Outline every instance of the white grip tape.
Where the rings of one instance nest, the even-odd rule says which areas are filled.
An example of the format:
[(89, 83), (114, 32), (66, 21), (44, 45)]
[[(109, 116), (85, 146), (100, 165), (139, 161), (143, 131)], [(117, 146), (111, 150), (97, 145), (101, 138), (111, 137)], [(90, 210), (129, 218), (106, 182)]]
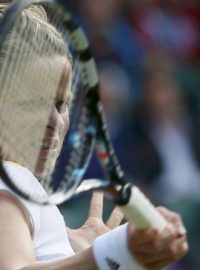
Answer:
[(145, 229), (151, 227), (158, 228), (161, 232), (166, 226), (166, 221), (152, 204), (145, 196), (137, 187), (133, 186), (131, 192), (131, 196), (129, 201), (128, 204), (122, 207), (121, 208), (123, 212), (128, 219), (130, 221), (134, 224), (136, 228), (141, 229)]
[(93, 246), (93, 253), (97, 266), (101, 270), (144, 270), (146, 269), (137, 262), (134, 258), (130, 252), (128, 248), (128, 234), (127, 230), (129, 225), (127, 223), (120, 226), (102, 235), (95, 240)]

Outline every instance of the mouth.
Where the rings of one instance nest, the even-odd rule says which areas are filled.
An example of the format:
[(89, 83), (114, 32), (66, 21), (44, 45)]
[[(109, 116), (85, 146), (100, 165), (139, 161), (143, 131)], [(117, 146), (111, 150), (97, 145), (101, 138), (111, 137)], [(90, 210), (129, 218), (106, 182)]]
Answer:
[(58, 147), (58, 140), (56, 139), (44, 139), (42, 143), (40, 145), (39, 143), (39, 148), (42, 150), (51, 150), (56, 151)]
[(37, 142), (32, 145), (37, 148), (40, 152), (39, 156), (43, 158), (46, 158), (52, 155), (55, 155), (57, 153), (59, 146), (59, 140), (55, 138), (44, 138), (42, 142)]

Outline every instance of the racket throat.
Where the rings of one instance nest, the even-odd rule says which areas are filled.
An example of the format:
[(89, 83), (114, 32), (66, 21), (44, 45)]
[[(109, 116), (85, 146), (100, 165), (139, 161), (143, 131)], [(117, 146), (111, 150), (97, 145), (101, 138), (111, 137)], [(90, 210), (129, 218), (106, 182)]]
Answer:
[(113, 188), (107, 189), (106, 191), (107, 193), (111, 198), (114, 202), (116, 204), (121, 206), (125, 205), (129, 202), (131, 194), (131, 184), (127, 183), (125, 185), (121, 186), (118, 185)]

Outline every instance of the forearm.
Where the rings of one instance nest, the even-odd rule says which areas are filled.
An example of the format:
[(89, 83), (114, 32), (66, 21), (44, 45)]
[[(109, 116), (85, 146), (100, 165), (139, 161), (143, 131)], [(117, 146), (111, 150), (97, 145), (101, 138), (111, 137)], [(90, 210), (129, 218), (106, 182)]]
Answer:
[(19, 269), (20, 270), (98, 270), (98, 269), (93, 258), (92, 251), (92, 249), (90, 248), (71, 257), (59, 261), (43, 264), (38, 264), (38, 263), (33, 265), (24, 267)]

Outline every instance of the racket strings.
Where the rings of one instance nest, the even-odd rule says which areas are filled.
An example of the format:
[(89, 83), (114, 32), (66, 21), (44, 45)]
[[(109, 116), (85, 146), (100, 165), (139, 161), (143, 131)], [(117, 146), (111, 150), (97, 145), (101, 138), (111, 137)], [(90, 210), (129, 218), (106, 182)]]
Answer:
[[(1, 83), (2, 87), (1, 91), (3, 92), (3, 96), (1, 96), (1, 102), (7, 106), (7, 110), (3, 110), (4, 114), (0, 115), (4, 118), (4, 123), (7, 123), (7, 127), (5, 130), (10, 133), (11, 131), (15, 131), (15, 136), (11, 137), (10, 140), (15, 142), (7, 144), (9, 145), (12, 150), (13, 146), (13, 143), (20, 142), (19, 137), (23, 134), (19, 134), (19, 129), (17, 133), (17, 127), (14, 125), (18, 123), (14, 121), (13, 122), (11, 126), (7, 118), (14, 119), (15, 119), (14, 114), (15, 116), (16, 112), (14, 105), (18, 102), (17, 97), (18, 99), (18, 93), (16, 89), (20, 88), (20, 98), (22, 101), (25, 95), (24, 90), (25, 92), (25, 90), (22, 84), (21, 86), (19, 78), (23, 79), (22, 78), (22, 72), (25, 68), (25, 63), (22, 61), (23, 57), (20, 53), (16, 46), (13, 48), (15, 48), (12, 52), (8, 53), (7, 62), (5, 56), (4, 59), (4, 68), (2, 69), (4, 74), (4, 83)], [(13, 33), (10, 38), (16, 40), (17, 36), (18, 33)], [(20, 44), (22, 51), (24, 51), (24, 42)], [(25, 134), (26, 129), (25, 125), (22, 130)], [(14, 54), (16, 56), (14, 60), (12, 59)], [(12, 46), (10, 46), (10, 50), (12, 50)], [(24, 105), (21, 101), (21, 105), (23, 106)], [(31, 82), (29, 81), (29, 82), (31, 86)], [(12, 55), (12, 58), (9, 56)], [(17, 147), (16, 145), (15, 148)]]
[[(84, 34), (77, 26), (70, 21), (70, 16), (66, 15), (62, 21), (56, 16), (54, 11), (52, 12), (51, 8), (47, 8), (48, 16), (50, 21), (62, 34), (63, 39), (68, 43), (71, 55), (73, 55), (73, 78), (72, 89), (73, 97), (70, 103), (69, 109), (70, 119), (70, 130), (64, 144), (60, 157), (57, 162), (55, 170), (55, 181), (53, 180), (54, 176), (47, 180), (45, 184), (45, 189), (51, 188), (54, 182), (58, 182), (55, 185), (57, 191), (61, 189), (66, 193), (70, 192), (70, 190), (77, 186), (82, 178), (88, 166), (94, 146), (94, 128), (90, 127), (95, 125), (91, 122), (90, 112), (85, 105), (85, 95), (90, 87), (96, 84), (97, 76), (94, 61), (93, 59), (82, 59), (80, 56), (85, 49), (86, 52), (88, 48), (88, 44)], [(56, 171), (63, 170), (63, 172), (58, 178)], [(66, 168), (59, 167), (59, 164), (64, 164)], [(66, 32), (66, 24), (69, 28), (69, 32)]]
[[(2, 122), (7, 126), (3, 131), (5, 131), (8, 133), (12, 133), (15, 122), (13, 120), (13, 125), (11, 126), (9, 125), (8, 118), (12, 119), (15, 112), (11, 107), (12, 102), (13, 98), (13, 87), (19, 87), (18, 77), (15, 77), (14, 83), (10, 76), (15, 76), (17, 70), (19, 70), (19, 60), (20, 54), (19, 57), (15, 60), (14, 64), (11, 56), (16, 55), (18, 50), (16, 45), (12, 51), (12, 46), (8, 46), (7, 47), (8, 43), (6, 39), (5, 45), (1, 52), (7, 48), (8, 52), (7, 53), (7, 57), (1, 57), (2, 60), (3, 58), (3, 64), (1, 67), (1, 75), (2, 73), (1, 80), (1, 105), (7, 107), (7, 110), (2, 110), (1, 117)], [(9, 36), (9, 39), (17, 40), (17, 33), (14, 31), (12, 35)], [(10, 146), (12, 150), (13, 144), (7, 144), (8, 145), (6, 146)], [(18, 134), (16, 132), (15, 134), (15, 138), (16, 138)], [(7, 137), (7, 134), (4, 134), (4, 138)], [(22, 49), (23, 51), (23, 44), (21, 44)], [(9, 106), (11, 108), (8, 110)], [(5, 51), (4, 54), (2, 55), (5, 55)], [(17, 93), (14, 94), (17, 95)], [(6, 143), (4, 146), (5, 147)]]
[(54, 175), (55, 171), (59, 169), (57, 164), (56, 165), (54, 173), (48, 177), (43, 179), (42, 184), (45, 189), (49, 195), (59, 192), (68, 198), (74, 191), (82, 179), (83, 175), (84, 175), (92, 153), (92, 146), (91, 148), (93, 137), (89, 136), (86, 133), (85, 126), (88, 125), (88, 118), (86, 115), (85, 109), (83, 109), (82, 114), (81, 120), (76, 127), (78, 129), (69, 132), (68, 137), (67, 146), (63, 148), (60, 156), (57, 162), (58, 164), (60, 160), (65, 160), (66, 167), (65, 165), (64, 170), (62, 177), (57, 178), (56, 176), (54, 180)]
[(89, 136), (85, 128), (89, 123), (88, 113), (86, 108), (82, 108), (81, 113), (78, 118), (78, 123), (76, 118), (71, 119), (72, 125), (71, 129), (69, 132), (65, 144), (67, 144), (63, 147), (61, 154), (61, 158), (65, 158), (65, 163), (66, 165), (64, 171), (63, 178), (61, 178), (60, 187), (64, 188), (65, 192), (68, 192), (72, 188), (76, 187), (79, 183), (83, 176), (86, 170), (92, 151), (92, 146), (91, 148), (93, 137)]
[[(3, 117), (0, 116), (0, 123), (6, 124), (6, 132), (0, 138), (0, 143), (6, 142), (5, 153), (11, 155), (13, 161), (15, 159), (34, 173), (40, 151), (45, 143), (45, 136), (46, 128), (50, 118), (52, 110), (55, 104), (57, 92), (60, 87), (63, 71), (63, 57), (70, 59), (70, 55), (65, 42), (69, 45), (73, 59), (73, 79), (72, 90), (74, 95), (69, 109), (71, 128), (58, 161), (53, 172), (43, 180), (43, 184), (47, 192), (47, 196), (42, 195), (35, 190), (29, 187), (25, 188), (23, 182), (19, 183), (14, 183), (16, 187), (29, 197), (29, 199), (40, 203), (47, 202), (62, 202), (64, 197), (69, 197), (80, 182), (88, 166), (94, 146), (95, 140), (95, 124), (91, 118), (91, 112), (85, 105), (85, 98), (88, 90), (96, 86), (98, 79), (94, 61), (89, 52), (87, 39), (79, 27), (72, 23), (70, 14), (63, 12), (64, 18), (52, 3), (46, 3), (51, 6), (47, 11), (46, 17), (34, 14), (32, 18), (34, 22), (35, 31), (32, 28), (31, 20), (26, 21), (26, 16), (32, 16), (32, 13), (37, 12), (37, 7), (32, 7), (22, 11), (24, 13), (14, 22), (14, 27), (8, 35), (12, 34), (11, 40), (17, 40), (19, 44), (13, 44), (7, 48), (7, 42), (10, 44), (10, 40), (6, 39), (4, 43), (5, 50), (8, 55), (5, 57), (4, 52), (0, 50), (0, 60), (3, 67), (1, 74), (1, 81), (5, 80), (2, 103), (7, 100)], [(46, 19), (50, 22), (49, 30), (47, 36), (43, 30), (43, 26), (47, 24)], [(47, 173), (51, 161), (47, 160)], [(39, 13), (44, 11), (39, 7)], [(11, 153), (14, 148), (15, 153)], [(62, 175), (57, 175), (61, 171)], [(15, 26), (17, 21), (19, 25)], [(66, 26), (69, 27), (66, 32)], [(64, 160), (64, 166), (61, 166)]]

